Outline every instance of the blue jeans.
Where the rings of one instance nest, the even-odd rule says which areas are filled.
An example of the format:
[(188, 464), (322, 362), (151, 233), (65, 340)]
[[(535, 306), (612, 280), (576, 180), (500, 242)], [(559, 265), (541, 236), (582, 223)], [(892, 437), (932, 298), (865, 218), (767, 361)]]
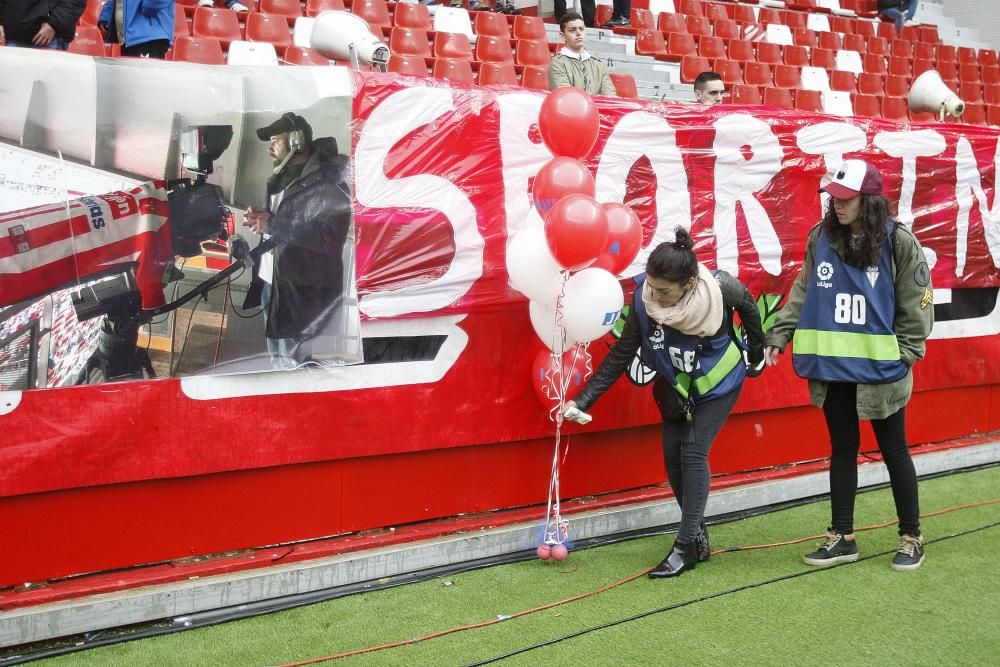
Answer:
[(915, 14), (917, 8), (917, 4), (916, 0), (909, 0), (909, 2), (904, 1), (897, 7), (884, 9), (880, 12), (882, 16), (895, 22), (896, 29), (898, 34), (901, 30), (905, 21), (912, 20)]
[(7, 40), (7, 46), (30, 48), (40, 48), (54, 50), (59, 50), (66, 51), (70, 43), (58, 36), (54, 36), (47, 46), (42, 47), (34, 45), (30, 42), (26, 42), (17, 40)]

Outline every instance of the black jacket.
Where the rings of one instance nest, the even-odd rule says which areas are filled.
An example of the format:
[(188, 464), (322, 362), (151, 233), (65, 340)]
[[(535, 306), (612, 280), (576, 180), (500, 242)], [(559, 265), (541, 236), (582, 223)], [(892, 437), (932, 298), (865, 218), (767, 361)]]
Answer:
[(75, 38), (76, 25), (86, 8), (86, 0), (0, 0), (0, 23), (3, 27), (6, 39), (27, 42), (31, 41), (44, 23), (49, 23), (59, 37), (69, 42)]
[(879, 11), (889, 8), (894, 8), (904, 4), (908, 4), (908, 0), (878, 0), (877, 6)]
[[(636, 309), (632, 306), (626, 319), (622, 334), (582, 391), (573, 399), (581, 411), (587, 411), (614, 383), (629, 366), (641, 346), (641, 335)], [(740, 314), (748, 344), (748, 358), (751, 366), (757, 365), (764, 358), (764, 337), (757, 305), (745, 286), (727, 272), (719, 271), (717, 275), (727, 313), (719, 330), (713, 337), (720, 335), (732, 326), (732, 310)]]

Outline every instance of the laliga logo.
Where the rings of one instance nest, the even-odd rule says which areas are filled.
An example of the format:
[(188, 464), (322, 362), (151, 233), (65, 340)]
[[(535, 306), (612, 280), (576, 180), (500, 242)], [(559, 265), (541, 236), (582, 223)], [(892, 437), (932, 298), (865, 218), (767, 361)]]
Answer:
[(831, 263), (824, 261), (819, 264), (817, 268), (817, 275), (820, 280), (824, 281), (828, 281), (832, 278), (834, 270)]
[(662, 343), (664, 339), (664, 333), (661, 325), (656, 325), (652, 331), (650, 337), (651, 342), (656, 343)]

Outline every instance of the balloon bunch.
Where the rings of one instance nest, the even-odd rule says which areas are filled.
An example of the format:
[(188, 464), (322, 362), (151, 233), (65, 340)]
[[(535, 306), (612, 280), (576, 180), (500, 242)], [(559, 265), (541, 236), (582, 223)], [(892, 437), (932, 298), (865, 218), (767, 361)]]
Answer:
[(532, 368), (532, 382), (536, 393), (557, 426), (545, 530), (537, 556), (562, 560), (567, 554), (568, 527), (560, 516), (559, 467), (560, 437), (565, 403), (581, 390), (593, 371), (587, 344), (605, 334), (614, 326), (625, 300), (617, 275), (628, 267), (640, 250), (643, 232), (638, 218), (630, 208), (620, 203), (601, 204), (595, 200), (595, 180), (581, 159), (591, 151), (598, 137), (599, 115), (589, 95), (578, 88), (565, 87), (548, 94), (539, 112), (539, 133), (554, 157), (542, 167), (532, 182), (532, 200), (545, 225), (523, 229), (511, 239), (506, 259), (511, 285), (530, 299), (529, 315), (534, 329), (546, 347), (537, 353)]

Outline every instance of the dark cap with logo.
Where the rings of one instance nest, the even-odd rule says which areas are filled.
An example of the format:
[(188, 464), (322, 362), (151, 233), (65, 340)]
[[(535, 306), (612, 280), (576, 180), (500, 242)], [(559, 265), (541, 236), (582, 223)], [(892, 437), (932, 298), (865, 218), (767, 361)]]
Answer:
[(284, 133), (289, 133), (296, 130), (302, 131), (307, 145), (312, 143), (312, 128), (304, 118), (290, 112), (285, 114), (280, 118), (267, 126), (256, 130), (258, 138), (263, 141), (267, 141), (273, 136)]
[(836, 199), (849, 199), (859, 194), (882, 194), (883, 181), (882, 176), (871, 164), (859, 159), (851, 159), (844, 162), (838, 169), (832, 180), (819, 190), (829, 194)]

